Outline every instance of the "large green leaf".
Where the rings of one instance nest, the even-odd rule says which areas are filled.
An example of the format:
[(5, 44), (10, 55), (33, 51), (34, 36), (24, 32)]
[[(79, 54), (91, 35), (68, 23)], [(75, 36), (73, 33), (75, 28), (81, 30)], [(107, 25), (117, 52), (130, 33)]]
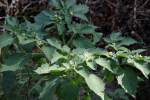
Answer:
[(5, 22), (6, 26), (9, 28), (16, 28), (14, 27), (18, 26), (19, 22), (18, 22), (17, 18), (11, 16), (7, 16)]
[(83, 14), (77, 13), (72, 14), (76, 17), (77, 17), (83, 20), (88, 21), (88, 18)]
[(134, 97), (135, 95), (138, 84), (137, 74), (131, 69), (127, 69), (123, 70), (122, 74), (118, 75), (117, 78), (118, 82), (125, 91)]
[(74, 53), (83, 60), (86, 61), (90, 61), (94, 59), (94, 57), (92, 53), (87, 50), (89, 49), (82, 48), (78, 48), (74, 50), (73, 53)]
[(129, 46), (134, 44), (138, 42), (133, 39), (128, 37), (124, 37), (122, 41), (121, 39), (121, 43), (120, 41), (119, 45)]
[(119, 67), (119, 66), (115, 61), (104, 58), (99, 58), (95, 60), (97, 64), (105, 68), (111, 72), (115, 74), (117, 74)]
[(105, 88), (105, 84), (101, 78), (94, 74), (89, 73), (88, 71), (84, 70), (80, 69), (82, 70), (76, 70), (76, 72), (84, 78), (89, 88), (99, 96), (100, 96), (102, 100), (105, 100), (105, 96), (104, 92)]
[(19, 34), (18, 33), (17, 37), (19, 41), (19, 44), (24, 45), (25, 45), (38, 41), (36, 39), (30, 38), (26, 39), (28, 38), (25, 36), (23, 36)]
[(74, 15), (75, 14), (77, 13), (80, 14), (85, 14), (89, 11), (89, 7), (86, 5), (80, 4), (78, 5), (74, 5), (72, 10)]
[(66, 68), (65, 67), (61, 67), (57, 65), (53, 65), (51, 66), (48, 64), (43, 64), (42, 66), (37, 68), (35, 71), (37, 74), (47, 74), (51, 72), (58, 72), (66, 70)]
[(50, 73), (50, 65), (48, 64), (45, 64), (41, 65), (41, 67), (39, 67), (34, 71), (38, 74), (46, 74)]
[(80, 33), (85, 34), (94, 34), (95, 32), (96, 26), (88, 24), (76, 24), (72, 27), (75, 28), (76, 32), (74, 33), (79, 33), (82, 34)]
[(13, 43), (14, 39), (13, 37), (7, 34), (2, 34), (4, 35), (0, 35), (0, 48), (2, 48), (9, 45)]
[(132, 50), (133, 53), (138, 53), (139, 54), (147, 50), (145, 49), (135, 49), (137, 50)]
[(61, 50), (61, 42), (55, 38), (51, 38), (47, 39), (48, 43), (52, 46), (60, 50)]
[(79, 90), (79, 89), (76, 83), (68, 80), (63, 81), (60, 85), (60, 87), (57, 91), (60, 99), (65, 100), (77, 100), (78, 98), (79, 92), (78, 94)]
[(93, 70), (96, 70), (96, 66), (94, 61), (86, 61), (87, 66)]
[(79, 5), (75, 5), (73, 6), (71, 11), (72, 15), (82, 19), (83, 20), (88, 21), (87, 17), (85, 15), (89, 10), (88, 6), (80, 4)]
[(71, 52), (71, 48), (70, 48), (66, 45), (65, 44), (62, 48), (62, 51), (66, 53), (70, 53)]
[[(26, 20), (25, 23), (26, 27), (25, 27), (27, 32), (32, 32), (32, 31), (36, 32), (40, 32), (42, 27), (42, 24), (36, 23), (31, 23), (30, 21)], [(31, 33), (31, 35), (32, 35), (32, 34)]]
[(43, 46), (42, 49), (43, 52), (49, 61), (51, 61), (52, 58), (55, 51), (55, 49), (53, 47)]
[(51, 81), (46, 82), (45, 86), (44, 87), (39, 96), (39, 100), (57, 100), (57, 98), (55, 94), (56, 88), (59, 83), (59, 78), (55, 78), (57, 79), (54, 79)]
[(2, 84), (1, 84), (3, 87), (3, 91), (7, 97), (8, 96), (9, 96), (13, 94), (15, 84), (16, 80), (16, 76), (14, 72), (6, 71), (8, 72), (3, 72)]
[(132, 59), (129, 59), (127, 60), (128, 64), (129, 64), (133, 66), (142, 72), (142, 73), (148, 80), (148, 76), (150, 73), (150, 69), (148, 64), (146, 63), (141, 63), (143, 62), (139, 63), (141, 62), (137, 62)]
[(90, 39), (78, 38), (74, 40), (73, 43), (74, 46), (80, 48), (91, 48), (95, 45), (93, 45), (91, 40)]
[(103, 33), (95, 32), (93, 34), (93, 42), (95, 45), (98, 41), (99, 43), (100, 38), (101, 40), (102, 34)]
[(70, 15), (67, 14), (63, 17), (65, 17), (65, 21), (69, 30), (71, 30), (71, 26), (72, 18)]
[(60, 53), (56, 51), (55, 51), (51, 60), (51, 63), (54, 63), (61, 59), (67, 59), (67, 56), (65, 56)]
[(76, 0), (66, 0), (65, 4), (67, 8), (67, 9), (75, 5), (76, 4)]
[(64, 34), (65, 30), (65, 25), (62, 21), (62, 23), (57, 24), (57, 28), (58, 32), (60, 35)]
[(50, 2), (48, 3), (50, 3), (55, 7), (59, 9), (61, 8), (61, 4), (60, 1), (62, 0), (49, 0)]
[(116, 42), (117, 41), (123, 40), (122, 39), (122, 37), (120, 32), (114, 32), (110, 34), (110, 38), (111, 40)]
[(89, 88), (93, 91), (104, 100), (104, 95), (105, 85), (102, 79), (95, 75), (96, 74), (91, 74), (86, 78), (85, 79), (85, 80)]
[(15, 54), (8, 56), (8, 57), (5, 61), (5, 62), (2, 66), (1, 72), (10, 71), (15, 71), (23, 68), (23, 67), (29, 60), (30, 55), (29, 57), (29, 55), (19, 54)]
[(111, 33), (109, 37), (104, 38), (104, 40), (108, 43), (112, 43), (120, 41), (123, 39), (120, 32), (115, 32)]
[(51, 12), (45, 10), (43, 11), (34, 17), (35, 22), (39, 25), (45, 25), (53, 23), (53, 20), (52, 22), (54, 14), (55, 13)]

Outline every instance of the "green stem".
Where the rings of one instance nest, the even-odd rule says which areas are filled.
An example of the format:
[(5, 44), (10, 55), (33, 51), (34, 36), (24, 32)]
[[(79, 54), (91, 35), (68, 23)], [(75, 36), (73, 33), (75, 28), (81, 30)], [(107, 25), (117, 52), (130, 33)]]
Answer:
[(73, 34), (69, 40), (67, 44), (68, 45), (70, 45), (72, 42), (75, 36), (75, 33), (73, 33)]
[(65, 43), (65, 37), (63, 32), (62, 39), (64, 45)]

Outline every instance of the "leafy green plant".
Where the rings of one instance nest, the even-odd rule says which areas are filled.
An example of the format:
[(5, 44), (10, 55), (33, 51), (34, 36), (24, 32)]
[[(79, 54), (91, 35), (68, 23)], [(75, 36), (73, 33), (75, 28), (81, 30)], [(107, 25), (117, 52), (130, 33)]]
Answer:
[[(21, 22), (16, 18), (9, 16), (6, 17), (5, 26), (7, 31), (0, 36), (1, 59), (1, 71), (3, 75), (4, 79), (3, 84), (4, 99), (8, 100), (11, 98), (16, 97), (21, 100), (35, 98), (33, 99), (46, 100), (78, 100), (79, 98), (87, 100), (92, 100), (93, 94), (94, 93), (99, 96), (103, 100), (111, 100), (109, 93), (107, 93), (106, 88), (107, 83), (110, 82), (117, 81), (119, 85), (123, 88), (125, 92), (129, 94), (133, 97), (135, 97), (137, 86), (138, 88), (138, 82), (143, 79), (148, 78), (150, 72), (149, 68), (150, 58), (139, 54), (139, 50), (130, 50), (126, 47), (124, 47), (138, 42), (130, 38), (126, 37), (122, 37), (120, 33), (114, 33), (103, 39), (108, 43), (108, 47), (112, 47), (115, 49), (109, 52), (105, 49), (95, 47), (95, 44), (100, 41), (102, 34), (103, 33), (95, 32), (96, 26), (88, 24), (88, 19), (85, 14), (88, 12), (88, 6), (81, 4), (76, 4), (76, 0), (50, 0), (50, 4), (54, 7), (50, 10), (45, 10), (41, 12), (41, 13), (34, 17), (34, 23), (29, 22), (25, 18), (24, 22)], [(26, 88), (27, 93), (21, 92)], [(10, 81), (11, 75), (15, 78)], [(79, 21), (74, 20), (74, 18), (79, 18)], [(14, 83), (13, 86), (10, 86), (10, 82)], [(12, 91), (16, 91), (16, 93), (12, 94)], [(19, 96), (19, 94), (24, 94), (24, 96)], [(15, 89), (12, 87), (16, 87)]]
[(111, 47), (116, 50), (118, 50), (125, 46), (128, 46), (138, 43), (137, 41), (129, 37), (122, 36), (120, 32), (118, 32), (114, 33), (116, 32), (113, 33), (109, 36), (105, 38), (104, 37), (104, 41), (108, 43), (107, 47)]

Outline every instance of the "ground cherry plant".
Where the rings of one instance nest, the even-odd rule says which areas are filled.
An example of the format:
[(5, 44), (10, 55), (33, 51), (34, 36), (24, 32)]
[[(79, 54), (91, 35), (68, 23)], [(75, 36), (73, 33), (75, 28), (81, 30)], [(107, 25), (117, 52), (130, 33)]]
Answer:
[[(137, 41), (131, 38), (124, 36), (119, 32), (113, 33), (108, 37), (102, 38), (103, 34), (95, 31), (97, 27), (89, 23), (88, 19), (86, 15), (89, 10), (88, 6), (81, 4), (77, 4), (75, 0), (50, 0), (49, 3), (52, 7), (51, 9), (47, 9), (42, 11), (34, 17), (34, 21), (30, 21), (25, 18), (22, 20), (7, 15), (4, 26), (5, 30), (0, 37), (0, 43), (1, 53), (0, 57), (1, 61), (0, 63), (1, 81), (1, 98), (4, 100), (94, 100), (94, 98), (98, 98), (98, 100), (113, 100), (119, 98), (119, 99), (128, 100), (129, 95), (134, 98), (136, 98), (136, 92), (138, 87), (138, 83), (144, 80), (149, 78), (150, 68), (150, 57), (141, 55), (139, 54), (145, 50), (141, 49), (135, 50), (130, 50), (128, 47), (131, 45), (139, 43)], [(106, 88), (108, 84), (113, 84), (115, 81), (119, 87), (116, 90), (110, 91)], [(104, 48), (100, 48), (96, 47), (97, 43), (101, 42), (102, 39), (108, 45)]]

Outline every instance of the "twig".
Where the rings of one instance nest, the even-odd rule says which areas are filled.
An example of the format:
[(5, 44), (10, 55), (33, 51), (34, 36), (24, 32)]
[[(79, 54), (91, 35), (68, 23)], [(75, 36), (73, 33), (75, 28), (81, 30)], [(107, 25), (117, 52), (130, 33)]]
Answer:
[(134, 22), (134, 26), (135, 28), (136, 24), (137, 19), (136, 21), (137, 17), (137, 0), (135, 0), (134, 3), (134, 7), (133, 11), (134, 13), (133, 18)]
[(22, 13), (24, 13), (28, 7), (29, 7), (34, 4), (38, 3), (38, 1), (31, 1), (30, 3), (26, 5), (22, 11)]
[(100, 2), (99, 0), (93, 1), (94, 0), (90, 1), (86, 0), (88, 1), (87, 4), (92, 5), (94, 5)]
[(30, 7), (32, 5), (32, 1), (31, 3), (27, 4), (22, 11), (23, 14), (29, 6)]
[(117, 7), (116, 4), (115, 4), (108, 0), (105, 0), (106, 2), (114, 7)]
[(86, 4), (88, 4), (89, 0), (86, 0), (85, 3)]
[(146, 0), (143, 5), (142, 5), (138, 8), (143, 8), (149, 1), (150, 0)]

